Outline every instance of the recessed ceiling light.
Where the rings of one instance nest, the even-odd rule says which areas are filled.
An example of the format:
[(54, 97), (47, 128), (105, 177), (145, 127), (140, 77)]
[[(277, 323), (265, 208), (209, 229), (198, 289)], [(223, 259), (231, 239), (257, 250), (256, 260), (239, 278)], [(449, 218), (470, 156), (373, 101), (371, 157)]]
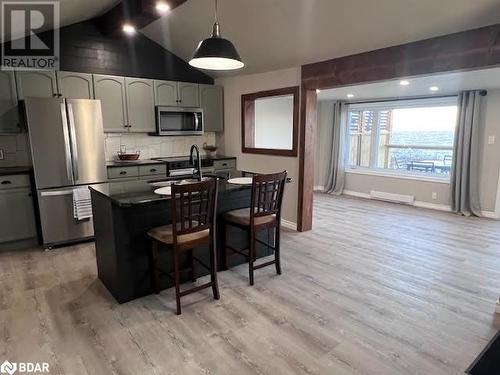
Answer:
[(136, 27), (131, 24), (124, 24), (122, 28), (123, 32), (129, 35), (134, 35), (136, 32)]
[(410, 82), (407, 80), (402, 80), (398, 83), (402, 86), (406, 86), (410, 85)]
[(439, 87), (437, 86), (432, 86), (428, 89), (432, 92), (436, 92), (439, 91)]
[(155, 6), (157, 11), (162, 14), (163, 14), (167, 13), (170, 9), (170, 7), (168, 3), (164, 1), (158, 1)]
[(354, 96), (354, 94), (350, 93), (348, 95), (347, 93), (347, 98), (353, 98)]
[(318, 94), (322, 91), (320, 89), (316, 89), (316, 93)]

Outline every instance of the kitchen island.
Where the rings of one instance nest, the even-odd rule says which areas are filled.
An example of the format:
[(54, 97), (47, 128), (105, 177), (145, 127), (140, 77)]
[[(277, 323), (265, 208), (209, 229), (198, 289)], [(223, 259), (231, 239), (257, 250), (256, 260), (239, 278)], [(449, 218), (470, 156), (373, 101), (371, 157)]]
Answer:
[[(171, 223), (170, 197), (154, 194), (154, 188), (146, 180), (126, 181), (91, 186), (98, 277), (120, 304), (142, 296), (153, 293), (150, 275), (149, 256), (151, 241), (147, 235), (149, 229)], [(223, 180), (219, 180), (219, 187), (216, 226), (217, 242), (218, 271), (224, 269), (224, 227), (223, 216), (225, 212), (250, 206), (251, 186), (232, 185)], [(248, 241), (247, 233), (231, 226), (229, 236), (232, 246), (246, 249)], [(159, 257), (162, 269), (168, 272), (173, 271), (172, 251), (161, 246)], [(207, 263), (209, 259), (208, 248), (196, 248), (196, 256)], [(257, 257), (269, 256), (273, 251), (260, 244), (256, 249)], [(161, 290), (173, 286), (172, 279), (163, 276), (160, 280)], [(247, 262), (243, 256), (236, 256), (231, 259), (231, 266)], [(258, 235), (263, 241), (273, 240), (273, 234), (264, 231)], [(194, 276), (199, 277), (209, 274), (203, 267), (196, 267)], [(181, 260), (181, 267), (188, 266), (187, 253), (186, 258)], [(188, 280), (187, 274), (183, 282)]]

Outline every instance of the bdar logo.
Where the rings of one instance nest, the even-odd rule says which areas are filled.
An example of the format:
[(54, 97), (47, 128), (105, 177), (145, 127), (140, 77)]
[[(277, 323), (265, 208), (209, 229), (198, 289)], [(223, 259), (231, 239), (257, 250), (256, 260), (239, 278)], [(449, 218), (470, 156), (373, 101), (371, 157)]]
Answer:
[(11, 363), (8, 361), (4, 361), (0, 366), (0, 373), (3, 373), (13, 375), (17, 370), (17, 364), (15, 363)]

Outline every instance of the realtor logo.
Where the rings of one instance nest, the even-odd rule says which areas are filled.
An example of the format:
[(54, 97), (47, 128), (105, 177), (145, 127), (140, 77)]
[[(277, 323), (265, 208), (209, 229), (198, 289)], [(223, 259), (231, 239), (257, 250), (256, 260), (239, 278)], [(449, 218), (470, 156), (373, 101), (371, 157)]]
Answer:
[(16, 68), (23, 70), (57, 70), (59, 66), (59, 1), (27, 1), (19, 0), (17, 1), (2, 1), (1, 33), (2, 37), (2, 59), (1, 64), (2, 70), (12, 70)]
[(0, 366), (0, 373), (5, 374), (3, 373), (13, 375), (17, 370), (17, 363), (12, 363), (8, 361), (4, 361)]

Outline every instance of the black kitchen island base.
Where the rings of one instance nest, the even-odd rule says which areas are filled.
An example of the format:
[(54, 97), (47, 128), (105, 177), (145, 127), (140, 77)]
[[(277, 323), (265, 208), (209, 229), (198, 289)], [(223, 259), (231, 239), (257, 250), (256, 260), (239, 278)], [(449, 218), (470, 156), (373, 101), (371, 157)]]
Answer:
[[(149, 229), (171, 223), (170, 198), (155, 195), (151, 187), (144, 181), (134, 181), (99, 186), (91, 189), (95, 236), (98, 277), (119, 303), (125, 302), (153, 293), (150, 274), (149, 257), (151, 246), (151, 239), (146, 235)], [(218, 270), (224, 269), (224, 213), (231, 210), (249, 207), (251, 191), (249, 187), (229, 185), (221, 180), (219, 187), (217, 214), (217, 244)], [(228, 227), (230, 246), (242, 249), (248, 246), (248, 234), (238, 228)], [(166, 272), (173, 272), (173, 258), (172, 251), (165, 247), (160, 247), (159, 256), (161, 268)], [(201, 247), (194, 250), (196, 256), (208, 264), (209, 260), (208, 248)], [(257, 258), (272, 255), (272, 250), (260, 244), (256, 248)], [(262, 241), (272, 243), (275, 234), (266, 230), (257, 235)], [(160, 288), (165, 289), (173, 286), (172, 279), (163, 276), (160, 280)], [(243, 256), (233, 256), (229, 265), (233, 266), (247, 262)], [(195, 265), (195, 276), (199, 277), (209, 274), (203, 267)], [(188, 253), (181, 261), (181, 267), (188, 267)], [(190, 280), (188, 273), (183, 277), (183, 282)]]

